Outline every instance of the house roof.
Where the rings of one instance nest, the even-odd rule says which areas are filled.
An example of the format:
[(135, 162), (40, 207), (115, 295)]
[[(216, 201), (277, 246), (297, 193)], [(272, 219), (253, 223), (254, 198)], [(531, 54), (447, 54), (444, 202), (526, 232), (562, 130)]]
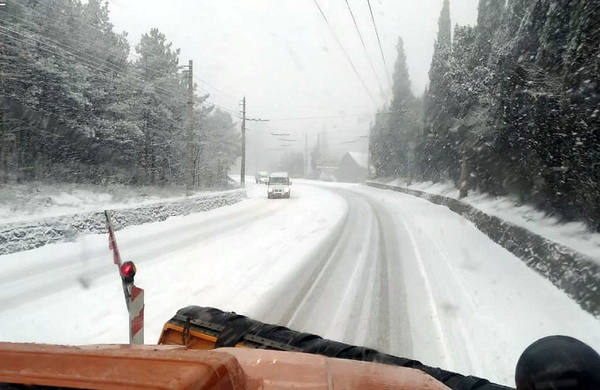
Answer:
[(356, 152), (348, 152), (347, 154), (355, 161), (357, 165), (363, 168), (367, 168), (368, 166), (368, 154), (364, 153)]

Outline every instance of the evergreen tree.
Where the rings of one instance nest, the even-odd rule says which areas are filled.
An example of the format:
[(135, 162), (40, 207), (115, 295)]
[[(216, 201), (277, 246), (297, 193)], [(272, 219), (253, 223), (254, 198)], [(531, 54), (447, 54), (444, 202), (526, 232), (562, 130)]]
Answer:
[(431, 67), (429, 73), (429, 85), (425, 100), (424, 125), (425, 144), (422, 152), (428, 155), (422, 161), (422, 175), (428, 179), (439, 180), (442, 176), (447, 175), (447, 168), (453, 158), (449, 148), (448, 131), (450, 127), (446, 104), (448, 88), (448, 75), (450, 68), (451, 44), (451, 24), (449, 0), (444, 0), (438, 23), (438, 34), (435, 44)]
[(236, 130), (236, 126), (230, 114), (219, 109), (216, 109), (201, 119), (202, 126), (197, 133), (196, 145), (195, 149), (197, 180), (202, 187), (226, 186), (227, 180), (229, 169), (234, 163), (237, 157), (241, 156), (241, 150), (240, 133)]
[[(477, 27), (456, 27), (451, 51), (450, 45), (448, 1), (444, 2), (430, 73), (430, 83), (424, 95), (424, 137), (416, 144), (417, 160), (421, 180), (454, 179), (463, 196), (473, 187), (494, 194), (512, 194), (568, 219), (584, 219), (596, 230), (600, 229), (600, 137), (600, 84), (598, 80), (600, 65), (599, 31), (600, 9), (592, 0), (565, 1), (553, 0), (508, 0), (480, 0)], [(371, 128), (370, 151), (379, 175), (400, 174), (405, 140), (400, 123), (406, 123), (395, 114), (387, 120), (377, 117)], [(400, 98), (391, 102), (390, 111), (403, 110)]]
[[(186, 104), (188, 92), (185, 78), (179, 70), (178, 52), (157, 29), (145, 34), (136, 49), (138, 56), (132, 63), (129, 59), (130, 50), (125, 34), (117, 34), (113, 31), (106, 2), (99, 0), (53, 0), (51, 6), (35, 1), (28, 2), (14, 1), (0, 8), (0, 26), (3, 38), (0, 42), (0, 140), (15, 138), (11, 145), (0, 144), (0, 179), (5, 180), (12, 177), (19, 180), (54, 178), (86, 182), (181, 183), (187, 154), (185, 134), (188, 128)], [(196, 96), (195, 129), (196, 136), (194, 146), (201, 156), (202, 167), (198, 169), (198, 183), (213, 185), (224, 183), (227, 168), (236, 154), (233, 123), (228, 115), (216, 112), (209, 116), (211, 109), (205, 105), (206, 96)], [(16, 144), (14, 156), (5, 154)]]
[(378, 111), (375, 117), (375, 121), (371, 124), (369, 142), (369, 151), (371, 158), (371, 163), (374, 167), (377, 176), (384, 177), (391, 175), (391, 149), (389, 144), (390, 140), (387, 118), (383, 117), (388, 108), (384, 106), (384, 108)]
[(167, 41), (165, 35), (153, 27), (150, 32), (143, 35), (140, 42), (136, 47), (138, 57), (134, 64), (135, 72), (143, 82), (140, 86), (136, 95), (137, 109), (141, 124), (140, 129), (144, 135), (143, 148), (140, 159), (144, 172), (144, 180), (153, 183), (164, 183), (168, 177), (181, 177), (184, 170), (184, 164), (180, 159), (172, 160), (176, 156), (185, 155), (184, 134), (185, 97), (187, 93), (182, 79), (178, 73), (179, 59), (179, 49), (172, 49), (172, 44)]
[(412, 153), (417, 136), (420, 132), (421, 123), (416, 113), (418, 104), (413, 95), (411, 89), (411, 82), (409, 77), (403, 41), (400, 36), (397, 45), (397, 58), (395, 64), (393, 77), (392, 100), (389, 107), (390, 113), (388, 117), (388, 128), (390, 132), (388, 145), (390, 146), (390, 155), (392, 162), (391, 173), (395, 175), (408, 175)]
[(483, 64), (487, 64), (488, 58), (492, 49), (492, 45), (496, 34), (501, 26), (505, 9), (505, 0), (479, 0), (478, 9), (476, 48), (476, 60)]
[(451, 177), (456, 180), (462, 197), (466, 196), (470, 187), (477, 185), (481, 188), (487, 188), (493, 181), (495, 167), (488, 165), (490, 151), (489, 146), (494, 137), (494, 128), (489, 114), (495, 70), (493, 63), (492, 49), (497, 39), (499, 29), (505, 13), (505, 0), (480, 0), (478, 10), (478, 25), (474, 28), (456, 26), (452, 57), (450, 104), (453, 123), (451, 130), (453, 142), (450, 146), (453, 150), (453, 155), (458, 156), (458, 161), (454, 161), (455, 165)]
[(431, 66), (429, 73), (429, 82), (426, 100), (425, 113), (425, 134), (429, 134), (436, 135), (440, 117), (443, 115), (445, 92), (447, 86), (445, 77), (448, 72), (450, 66), (451, 44), (451, 24), (449, 0), (444, 0), (442, 9), (438, 23), (438, 33), (435, 43)]
[(395, 64), (393, 78), (392, 99), (389, 105), (384, 107), (377, 115), (375, 121), (372, 125), (369, 148), (372, 161), (378, 176), (410, 176), (417, 135), (420, 133), (421, 126), (419, 109), (420, 101), (416, 100), (412, 93), (402, 38), (399, 38), (397, 45), (397, 58)]

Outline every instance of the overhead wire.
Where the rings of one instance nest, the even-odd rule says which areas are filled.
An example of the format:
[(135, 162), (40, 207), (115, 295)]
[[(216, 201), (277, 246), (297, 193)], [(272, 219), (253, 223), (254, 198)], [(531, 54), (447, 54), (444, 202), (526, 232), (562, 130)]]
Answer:
[(290, 117), (276, 118), (278, 117), (271, 118), (271, 121), (285, 121), (304, 120), (308, 120), (331, 119), (339, 118), (362, 117), (366, 117), (371, 115), (369, 114), (343, 114), (339, 115), (334, 115), (316, 116), (294, 117)]
[(373, 11), (370, 0), (367, 0), (368, 7), (369, 9), (372, 22), (377, 39), (381, 57), (384, 65), (386, 75), (390, 86), (392, 85), (391, 79), (389, 73), (389, 71), (382, 46), (382, 45), (379, 33), (376, 22), (375, 20)]
[[(115, 65), (105, 60), (77, 50), (66, 44), (55, 41), (45, 37), (44, 39), (48, 40), (54, 44), (54, 49), (61, 49), (81, 61), (87, 66), (95, 70), (104, 71), (108, 70), (121, 73), (123, 69), (118, 69)], [(345, 48), (338, 37), (317, 0), (313, 0), (314, 3), (333, 36), (365, 90), (373, 102), (375, 102), (373, 97)], [(338, 118), (349, 117), (346, 115), (326, 116), (304, 117), (272, 119), (281, 121), (290, 120), (304, 120), (317, 119)], [(347, 0), (346, 1), (347, 5), (365, 52), (368, 56), (366, 45), (358, 27), (354, 14)], [(195, 76), (194, 78), (218, 92), (232, 98), (236, 98), (226, 92), (212, 85), (199, 77)], [(235, 110), (213, 102), (206, 102), (208, 104), (238, 116), (240, 114)], [(14, 0), (32, 13), (40, 17), (45, 17), (37, 9), (24, 4), (21, 0)], [(164, 93), (174, 93), (174, 91), (156, 85), (155, 88)], [(142, 64), (135, 64), (140, 67), (151, 72), (157, 73), (158, 71)], [(96, 26), (88, 23), (88, 27), (102, 33), (106, 33), (106, 31), (102, 30)], [(53, 51), (46, 48), (39, 48), (41, 49), (64, 58), (68, 58)], [(385, 60), (381, 47), (381, 43), (376, 29), (380, 50), (384, 64)], [(47, 43), (41, 42), (31, 37), (26, 37), (44, 45), (53, 47)], [(37, 5), (42, 5), (48, 10), (52, 9), (47, 4), (37, 3)], [(10, 15), (14, 18), (26, 22), (25, 20), (14, 15)], [(373, 64), (369, 56), (368, 59), (373, 71), (374, 69)], [(10, 31), (23, 37), (22, 33)], [(374, 20), (371, 7), (370, 9), (373, 22)], [(25, 29), (23, 29), (34, 34), (35, 32)], [(382, 88), (377, 77), (379, 88)], [(1, 7), (0, 12), (6, 12)], [(32, 22), (28, 22), (29, 25), (34, 26)], [(357, 117), (364, 115), (350, 115)], [(98, 60), (103, 64), (97, 64)], [(104, 69), (100, 68), (104, 64)], [(78, 42), (84, 42), (79, 39)]]
[(355, 28), (361, 42), (365, 55), (373, 73), (378, 85), (380, 91), (383, 97), (384, 93), (385, 94), (376, 71), (374, 64), (368, 51), (364, 40), (361, 32), (358, 26), (357, 21), (348, 0), (345, 0), (346, 5), (354, 24)]
[[(119, 67), (115, 64), (99, 57), (82, 51), (64, 43), (58, 42), (44, 36), (44, 42), (40, 42), (37, 38), (41, 36), (34, 31), (26, 29), (19, 25), (5, 22), (5, 23), (22, 29), (30, 33), (37, 35), (37, 37), (27, 36), (26, 37), (31, 39), (39, 43), (49, 46), (48, 42), (52, 43), (53, 48), (59, 48), (70, 55), (85, 62), (94, 66), (97, 71), (99, 66), (104, 67), (111, 71), (119, 73), (123, 73), (123, 69)], [(152, 73), (156, 74), (160, 71), (141, 64), (136, 64), (135, 66), (145, 69)], [(25, 36), (23, 33), (8, 29), (9, 30), (21, 36)], [(90, 43), (78, 40), (79, 43)], [(16, 18), (25, 22), (27, 22), (24, 19)], [(1, 8), (0, 12), (5, 12)], [(28, 24), (33, 26), (35, 25), (30, 23)]]
[[(82, 56), (86, 56), (90, 58), (95, 62), (99, 61), (104, 63), (110, 66), (114, 66), (114, 64), (105, 59), (103, 59), (98, 56), (90, 54), (85, 52), (80, 49), (73, 48), (73, 47), (63, 42), (59, 42), (48, 37), (44, 37), (44, 41), (45, 40), (52, 43), (57, 46), (71, 50)], [(32, 30), (27, 29), (18, 24), (5, 21), (2, 23), (16, 27), (20, 28), (28, 32), (38, 35), (40, 34)], [(35, 23), (19, 17), (15, 15), (10, 15), (14, 18), (28, 25), (34, 27), (38, 27)], [(83, 40), (79, 39), (73, 41), (80, 43), (92, 44), (92, 40)], [(150, 71), (151, 72), (157, 72), (157, 70), (147, 67), (142, 64), (138, 64), (138, 66)], [(8, 12), (0, 8), (0, 12), (6, 13)]]
[[(0, 31), (0, 35), (8, 37), (16, 41), (36, 47), (41, 50), (45, 51), (56, 56), (69, 60), (72, 59), (47, 48), (51, 46), (36, 39), (13, 30), (8, 29), (0, 25), (0, 30), (4, 30), (25, 38), (45, 46), (47, 47), (42, 47), (35, 45), (23, 39), (18, 38), (9, 34), (4, 33)], [(111, 71), (117, 73), (124, 74), (122, 70), (111, 68), (113, 69), (99, 67), (85, 59), (63, 49), (55, 46), (54, 49), (61, 49), (73, 57), (81, 61), (84, 66), (100, 72)], [(154, 85), (155, 91), (160, 92), (170, 98), (178, 91)], [(236, 111), (221, 105), (215, 103), (209, 102), (208, 105), (214, 106), (230, 113), (237, 117), (237, 113)], [(127, 79), (123, 79), (122, 82), (131, 87), (138, 87), (139, 85), (135, 84)], [(24, 81), (28, 79), (11, 77), (6, 79)], [(143, 81), (138, 76), (138, 81)]]
[[(231, 98), (238, 99), (233, 96), (202, 79), (196, 75), (194, 78), (221, 94)], [(14, 1), (17, 2), (33, 14), (44, 19), (47, 16), (40, 13), (37, 9), (33, 8), (18, 0)], [(59, 46), (65, 47), (77, 52), (82, 55), (91, 56), (90, 54), (79, 51), (64, 43), (61, 43), (45, 37), (48, 40)], [(144, 69), (156, 75), (159, 71), (140, 63), (136, 63), (136, 66)], [(14, 18), (35, 27), (36, 25), (33, 23), (17, 16), (13, 14), (9, 14)], [(225, 110), (226, 111), (235, 113), (237, 111), (215, 103), (210, 103), (213, 105)], [(105, 35), (106, 31), (105, 31), (91, 24), (87, 24), (88, 27)], [(93, 60), (104, 62), (106, 65), (114, 67), (115, 65), (99, 57), (94, 57)], [(84, 41), (80, 39), (77, 42), (90, 44), (91, 47), (93, 43), (91, 40)], [(46, 4), (39, 3), (35, 5), (43, 5), (48, 10), (56, 10), (50, 7)], [(0, 8), (0, 12), (9, 13), (1, 8)], [(210, 94), (212, 94), (208, 91), (199, 91)], [(30, 30), (24, 29), (28, 31), (35, 34), (35, 32)], [(62, 13), (61, 14), (66, 16), (66, 14)], [(14, 23), (13, 26), (17, 26)]]
[[(47, 43), (17, 31), (0, 26), (0, 30), (14, 34), (37, 43), (46, 47), (41, 47), (23, 39), (18, 38), (12, 35), (4, 33), (0, 31), (0, 35), (8, 37), (16, 41), (33, 46), (54, 55), (71, 61), (72, 59), (49, 48), (62, 50), (70, 56), (78, 60), (85, 66), (91, 69), (102, 72), (111, 71), (125, 76), (125, 74), (122, 69), (106, 65), (103, 66), (91, 61), (91, 60), (71, 52), (61, 47), (53, 46)], [(152, 85), (157, 92), (161, 92), (165, 95), (171, 97), (177, 92), (173, 89), (161, 87), (162, 86)], [(218, 104), (216, 103), (209, 102), (206, 104), (214, 106), (237, 116), (237, 112), (234, 110)], [(122, 81), (127, 85), (133, 87), (140, 86), (124, 78)], [(138, 75), (136, 79), (140, 82), (145, 82)]]
[[(46, 19), (49, 15), (44, 15), (28, 4), (21, 3), (17, 0), (11, 0), (14, 2), (18, 3), (28, 10), (31, 16), (36, 16), (42, 19)], [(40, 26), (38, 24), (20, 17), (14, 14), (9, 13), (7, 10), (0, 8), (0, 11), (10, 16), (10, 17), (35, 28)], [(71, 39), (78, 43), (85, 43), (91, 47), (97, 42), (89, 38), (84, 40), (80, 35), (78, 39)], [(89, 23), (85, 26), (102, 34), (106, 34), (107, 32)], [(72, 47), (62, 42), (58, 42), (47, 37), (43, 38), (58, 45), (73, 49)], [(55, 10), (55, 8), (51, 8), (46, 4), (39, 3), (35, 5), (43, 5), (48, 10)], [(145, 68), (150, 71), (156, 72), (156, 70), (149, 68)], [(30, 32), (37, 34), (35, 31), (24, 29)], [(106, 61), (100, 58), (95, 58), (95, 60)], [(62, 15), (67, 16), (66, 14), (62, 13)], [(4, 21), (2, 22), (6, 23), (8, 22)]]
[(344, 46), (339, 39), (333, 28), (319, 4), (317, 0), (313, 0), (314, 5), (316, 6), (324, 21), (335, 40), (338, 45), (342, 51), (345, 57), (349, 63), (355, 75), (358, 79), (369, 97), (376, 106), (377, 103), (373, 96), (357, 69), (347, 51)]
[[(56, 47), (27, 35), (14, 30), (13, 30), (0, 26), (0, 30), (17, 35), (26, 39), (21, 39), (9, 34), (3, 33), (0, 31), (0, 35), (6, 36), (14, 40), (37, 48), (59, 57), (69, 60), (73, 60), (63, 54), (56, 53), (55, 49), (63, 50), (63, 52), (80, 61), (81, 64), (91, 69), (102, 72), (110, 71), (115, 73), (124, 74), (122, 70), (108, 67), (104, 67), (69, 51), (63, 48)], [(171, 96), (176, 92), (173, 90), (169, 90), (165, 88), (155, 85), (154, 88), (159, 91), (164, 93), (166, 95)], [(139, 86), (125, 79), (122, 81), (130, 86)], [(41, 47), (32, 43), (34, 42), (46, 47)], [(24, 40), (29, 39), (30, 41)], [(54, 50), (47, 49), (49, 48)]]
[(237, 101), (239, 98), (232, 95), (228, 93), (223, 90), (218, 88), (204, 80), (203, 79), (196, 76), (193, 77), (198, 80), (202, 83), (204, 84), (223, 95), (233, 99)]

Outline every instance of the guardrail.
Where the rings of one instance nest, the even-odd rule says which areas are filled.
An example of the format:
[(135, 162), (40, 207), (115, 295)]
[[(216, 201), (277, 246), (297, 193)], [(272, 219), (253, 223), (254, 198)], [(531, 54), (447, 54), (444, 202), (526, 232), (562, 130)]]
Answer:
[(555, 242), (522, 227), (503, 220), (499, 217), (487, 214), (473, 206), (456, 199), (412, 189), (375, 182), (365, 183), (372, 187), (396, 191), (422, 198), (436, 204), (445, 206), (474, 223), (477, 228), (497, 243), (519, 258), (531, 268), (548, 279), (556, 286), (577, 302), (582, 308), (595, 316), (600, 317), (600, 265), (592, 259), (564, 245)]

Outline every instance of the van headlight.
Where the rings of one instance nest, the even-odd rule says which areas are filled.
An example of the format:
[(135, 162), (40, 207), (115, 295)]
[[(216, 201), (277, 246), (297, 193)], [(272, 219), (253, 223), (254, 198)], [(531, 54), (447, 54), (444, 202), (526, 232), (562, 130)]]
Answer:
[(273, 192), (273, 189), (272, 188), (268, 188), (268, 192)]
[(284, 190), (282, 190), (286, 193), (289, 192), (290, 189), (288, 188), (284, 188)]

